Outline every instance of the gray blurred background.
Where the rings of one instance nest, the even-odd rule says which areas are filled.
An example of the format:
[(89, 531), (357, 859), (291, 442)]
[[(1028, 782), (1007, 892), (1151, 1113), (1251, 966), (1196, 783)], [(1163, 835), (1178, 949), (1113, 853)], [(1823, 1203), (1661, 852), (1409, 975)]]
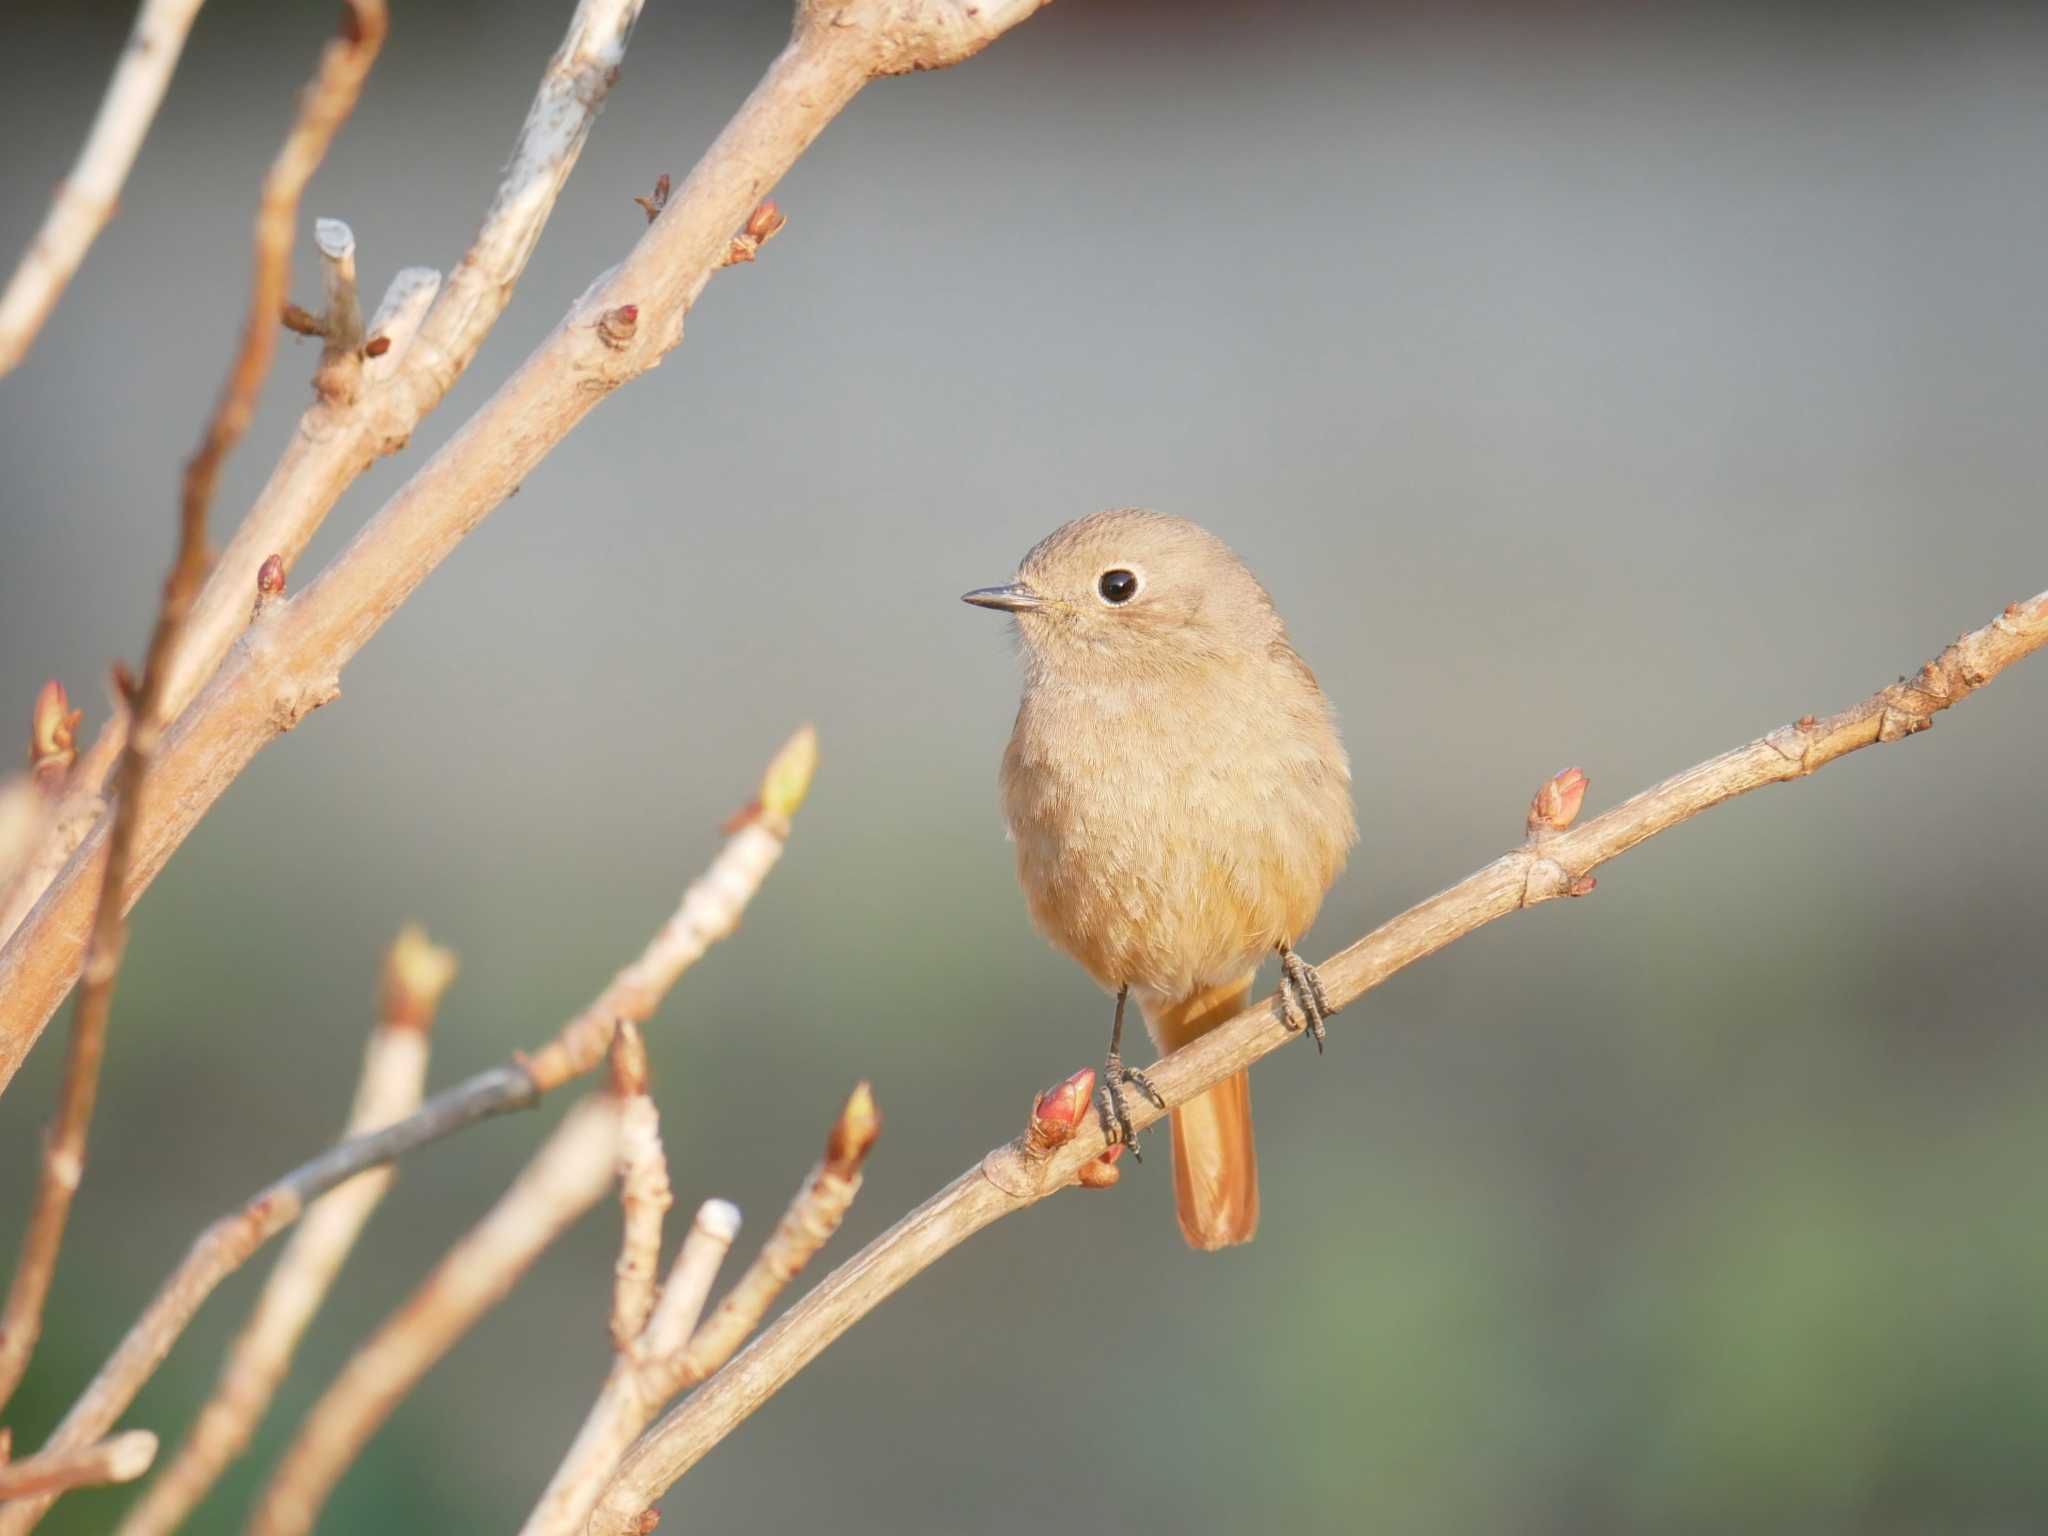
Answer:
[[(957, 603), (1060, 521), (1106, 504), (1154, 504), (1212, 526), (1262, 575), (1337, 704), (1355, 757), (1364, 842), (1305, 949), (1319, 957), (1503, 850), (1543, 776), (1582, 763), (1596, 808), (1799, 714), (1846, 706), (2048, 580), (2041, 400), (2048, 397), (2048, 14), (2016, 7), (1272, 6), (1063, 0), (966, 67), (874, 86), (778, 190), (792, 223), (757, 265), (717, 276), (668, 363), (610, 400), (425, 585), (346, 674), (344, 698), (256, 760), (140, 905), (85, 1192), (15, 1442), (36, 1442), (197, 1230), (339, 1125), (389, 935), (415, 917), (464, 960), (438, 1030), (437, 1083), (539, 1042), (643, 943), (793, 724), (816, 722), (825, 760), (786, 860), (734, 938), (687, 978), (651, 1030), (680, 1203), (727, 1194), (766, 1232), (855, 1078), (872, 1077), (889, 1122), (838, 1258), (1019, 1126), (1033, 1091), (1100, 1057), (1106, 1002), (1028, 928), (994, 805), (1017, 679), (1002, 625)], [(1346, 1011), (1325, 1058), (1288, 1050), (1258, 1072), (1266, 1215), (1255, 1246), (1215, 1258), (1181, 1248), (1161, 1158), (1107, 1197), (1061, 1198), (983, 1234), (854, 1331), (677, 1487), (669, 1519), (699, 1532), (2022, 1531), (2048, 1526), (2048, 1050), (2042, 1016), (2048, 662), (2031, 662), (1916, 738), (1714, 812), (1603, 870), (1598, 895), (1490, 927)], [(0, 721), (20, 722), (52, 673), (101, 716), (106, 662), (139, 654), (170, 544), (175, 477), (240, 323), (252, 202), (333, 8), (214, 0), (111, 226), (26, 367), (0, 388)], [(407, 1402), (342, 1487), (324, 1530), (506, 1529), (531, 1503), (601, 1380), (616, 1207), (588, 1218)], [(569, 6), (398, 1), (386, 55), (304, 209), (353, 222), (367, 287), (463, 250)], [(629, 196), (689, 166), (780, 43), (784, 5), (652, 0), (610, 104), (497, 335), (409, 452), (365, 477), (300, 567), (302, 581), (453, 428), (642, 228)], [(263, 1433), (199, 1524), (228, 1529), (316, 1391), (533, 1148), (560, 1102), (409, 1160)], [(0, 29), (0, 258), (15, 259), (88, 125), (130, 8), (15, 2)], [(245, 1274), (209, 1307), (127, 1421), (182, 1430), (257, 1282)], [(12, 1251), (61, 1054), (53, 1035), (0, 1107), (0, 1239)], [(289, 341), (216, 512), (224, 538), (305, 401), (314, 347)], [(101, 1530), (125, 1494), (68, 1498), (48, 1530)]]

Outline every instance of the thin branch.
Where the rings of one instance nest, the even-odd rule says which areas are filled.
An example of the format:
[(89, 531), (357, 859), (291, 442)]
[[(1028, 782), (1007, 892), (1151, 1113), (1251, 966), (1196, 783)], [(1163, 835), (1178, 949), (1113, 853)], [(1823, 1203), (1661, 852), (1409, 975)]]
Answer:
[(251, 1536), (291, 1536), (309, 1531), (340, 1476), (407, 1393), (484, 1312), (505, 1296), (546, 1246), (601, 1198), (614, 1179), (619, 1155), (620, 1103), (606, 1091), (587, 1098), (574, 1108), (490, 1212), (447, 1254), (413, 1295), (355, 1354), (311, 1410), (258, 1502), (247, 1528)]
[[(1959, 638), (1917, 673), (1830, 717), (1802, 719), (1668, 779), (1571, 831), (1568, 827), (1585, 791), (1585, 776), (1572, 769), (1538, 792), (1524, 845), (1378, 928), (1318, 967), (1325, 989), (1338, 1007), (1347, 1005), (1401, 970), (1497, 918), (1537, 903), (1591, 891), (1594, 869), (1660, 832), (1748, 791), (1805, 776), (1859, 748), (1928, 729), (1934, 715), (1988, 683), (2010, 664), (2048, 645), (2048, 591)], [(1092, 1121), (1052, 1149), (1034, 1132), (996, 1149), (830, 1274), (715, 1378), (656, 1425), (627, 1456), (588, 1527), (593, 1534), (635, 1532), (641, 1514), (708, 1451), (861, 1317), (974, 1232), (1080, 1180), (1084, 1167), (1101, 1159), (1105, 1141)], [(1171, 1109), (1296, 1038), (1272, 999), (1267, 998), (1146, 1071)], [(1132, 1123), (1140, 1129), (1165, 1114), (1140, 1097), (1132, 1100)]]
[(184, 471), (177, 557), (167, 580), (134, 705), (134, 721), (119, 768), (107, 860), (96, 892), (82, 989), (74, 1016), (56, 1120), (46, 1142), (33, 1213), (0, 1323), (0, 1406), (4, 1406), (24, 1373), (37, 1339), (73, 1197), (81, 1180), (115, 984), (126, 940), (124, 895), (141, 820), (143, 792), (161, 739), (164, 682), (170, 653), (206, 572), (206, 520), (222, 464), (246, 429), (275, 348), (276, 320), (288, 274), (292, 226), (303, 189), (353, 105), (383, 37), (386, 22), (384, 0), (350, 0), (352, 24), (326, 47), (297, 119), (265, 181), (256, 223), (255, 277), (241, 347), (200, 444)]
[[(767, 191), (871, 77), (957, 63), (1036, 10), (1043, 0), (930, 0), (908, 7), (891, 0), (808, 0), (799, 8), (792, 40), (626, 259), (592, 287), (499, 390), (376, 515), (331, 566), (269, 624), (263, 641), (235, 651), (169, 735), (159, 769), (167, 788), (139, 839), (129, 898), (139, 892), (258, 750), (339, 691), (339, 672), (427, 576), (609, 391), (647, 371), (679, 342), (684, 316)], [(103, 836), (96, 831), (78, 850), (0, 955), (0, 1087), (73, 981), (79, 957), (73, 934), (81, 917), (81, 889), (103, 857)]]
[[(645, 1021), (681, 974), (715, 941), (734, 930), (745, 907), (778, 860), (793, 816), (807, 791), (816, 760), (815, 736), (805, 727), (776, 754), (763, 778), (758, 798), (740, 816), (740, 825), (702, 876), (686, 889), (679, 908), (636, 960), (619, 972), (590, 1006), (569, 1021), (536, 1056), (487, 1070), (433, 1096), (417, 1111), (383, 1129), (340, 1142), (271, 1184), (241, 1209), (216, 1221), (199, 1239), (54, 1432), (46, 1450), (75, 1449), (102, 1436), (128, 1407), (213, 1289), (320, 1195), (365, 1171), (490, 1117), (533, 1105), (544, 1092), (596, 1067), (606, 1042), (589, 1049), (601, 1019)], [(0, 1509), (0, 1536), (14, 1536), (32, 1526), (41, 1509), (15, 1524), (15, 1509)]]
[(721, 1202), (706, 1203), (653, 1318), (640, 1336), (620, 1345), (611, 1373), (571, 1447), (522, 1529), (522, 1536), (568, 1536), (582, 1531), (625, 1450), (674, 1394), (715, 1371), (750, 1334), (791, 1279), (803, 1269), (838, 1228), (860, 1186), (860, 1168), (879, 1135), (881, 1120), (867, 1082), (857, 1085), (829, 1135), (825, 1158), (808, 1174), (784, 1216), (748, 1270), (701, 1327), (695, 1324), (716, 1267), (737, 1231), (737, 1211)]
[(659, 1115), (648, 1088), (649, 1067), (644, 1039), (636, 1023), (623, 1019), (618, 1023), (613, 1049), (613, 1092), (621, 1104), (620, 1196), (624, 1217), (620, 1256), (617, 1262), (611, 1327), (616, 1349), (626, 1351), (640, 1335), (653, 1309), (664, 1219), (674, 1200), (659, 1128)]
[[(300, 1339), (325, 1298), (362, 1229), (389, 1187), (393, 1170), (387, 1165), (349, 1180), (314, 1202), (269, 1276), (249, 1320), (231, 1348), (213, 1396), (203, 1406), (177, 1455), (124, 1517), (119, 1536), (169, 1536), (199, 1504), (230, 1461), (242, 1454), (288, 1371)], [(345, 1137), (361, 1136), (392, 1124), (419, 1107), (428, 1060), (428, 1033), (440, 999), (455, 974), (454, 955), (431, 944), (417, 927), (402, 931), (387, 957), (379, 1024), (370, 1037)]]
[[(382, 312), (368, 326), (361, 380), (351, 389), (347, 363), (335, 370), (326, 351), (315, 397), (267, 482), (214, 567), (175, 646), (164, 693), (166, 719), (183, 713), (244, 632), (258, 571), (273, 556), (290, 569), (342, 494), (377, 458), (400, 451), (474, 357), (506, 306), (616, 76), (643, 0), (582, 0), (543, 75), (503, 180), (474, 240), (437, 303), (434, 290), (419, 294), (421, 267), (402, 270), (385, 302), (388, 312), (403, 283), (419, 308), (399, 323)], [(101, 732), (74, 782), (80, 786), (0, 912), (0, 944), (4, 944), (96, 826), (108, 767), (121, 753), (126, 723), (117, 717)], [(11, 1041), (9, 1026), (0, 1018), (0, 1090), (32, 1040)], [(430, 303), (433, 321), (416, 355), (410, 347)], [(131, 906), (146, 877), (127, 894)]]
[(172, 77), (193, 20), (204, 0), (144, 0), (79, 158), (59, 189), (47, 216), (0, 299), (0, 377), (19, 366), (92, 244), (117, 210), (120, 191)]
[(153, 1462), (158, 1446), (158, 1436), (147, 1430), (131, 1430), (78, 1450), (41, 1455), (0, 1465), (0, 1501), (54, 1495), (77, 1488), (128, 1482), (142, 1476)]
[(276, 553), (290, 568), (346, 489), (378, 458), (401, 450), (473, 359), (506, 307), (616, 77), (644, 0), (580, 0), (559, 47), (545, 68), (500, 185), (476, 235), (419, 327), (415, 345), (368, 373), (360, 396), (323, 389), (300, 423), (294, 439), (218, 563), (175, 659), (169, 695), (174, 715), (190, 703), (241, 634), (248, 592), (261, 562)]

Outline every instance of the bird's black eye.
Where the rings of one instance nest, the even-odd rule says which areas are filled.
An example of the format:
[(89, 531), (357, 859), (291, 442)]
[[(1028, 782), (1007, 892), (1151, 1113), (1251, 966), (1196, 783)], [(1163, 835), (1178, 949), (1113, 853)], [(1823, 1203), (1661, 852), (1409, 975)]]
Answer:
[(1135, 573), (1127, 569), (1118, 568), (1105, 571), (1098, 580), (1098, 590), (1103, 600), (1111, 605), (1120, 605), (1129, 601), (1138, 592), (1139, 580)]

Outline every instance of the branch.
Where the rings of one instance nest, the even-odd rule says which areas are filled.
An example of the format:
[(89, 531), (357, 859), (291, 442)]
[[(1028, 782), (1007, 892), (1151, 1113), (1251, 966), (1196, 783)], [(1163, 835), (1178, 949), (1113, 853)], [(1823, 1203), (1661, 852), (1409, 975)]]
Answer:
[(549, 1243), (600, 1199), (613, 1180), (619, 1156), (620, 1101), (608, 1092), (588, 1097), (571, 1111), (497, 1204), (446, 1256), (403, 1306), (360, 1348), (314, 1406), (260, 1498), (247, 1528), (251, 1536), (296, 1536), (309, 1530), (340, 1476), (405, 1395), (486, 1310), (502, 1299)]
[(147, 1430), (131, 1430), (78, 1450), (41, 1455), (24, 1460), (0, 1464), (0, 1500), (56, 1495), (76, 1488), (133, 1481), (149, 1469), (158, 1448), (158, 1436)]
[(47, 216), (0, 299), (0, 377), (18, 367), (86, 255), (90, 245), (116, 212), (120, 191), (169, 84), (193, 20), (204, 0), (144, 0), (79, 158), (59, 189)]
[(701, 1328), (696, 1323), (717, 1267), (738, 1229), (738, 1211), (721, 1201), (706, 1202), (679, 1257), (675, 1273), (645, 1329), (619, 1341), (614, 1365), (596, 1403), (522, 1530), (521, 1536), (569, 1536), (582, 1531), (624, 1452), (657, 1412), (678, 1392), (722, 1365), (758, 1324), (787, 1283), (804, 1268), (837, 1229), (859, 1188), (861, 1166), (880, 1132), (880, 1119), (868, 1083), (858, 1084), (829, 1135), (825, 1159), (809, 1173), (785, 1215), (746, 1273)]
[(328, 44), (290, 133), (266, 177), (256, 222), (255, 277), (240, 350), (183, 480), (178, 552), (166, 585), (133, 706), (134, 720), (119, 767), (107, 858), (93, 897), (94, 914), (55, 1124), (46, 1142), (34, 1210), (0, 1324), (0, 1406), (18, 1385), (37, 1339), (73, 1197), (81, 1179), (114, 988), (126, 939), (123, 901), (142, 816), (142, 792), (160, 744), (166, 665), (206, 570), (206, 518), (223, 462), (245, 431), (275, 349), (275, 322), (288, 276), (292, 228), (303, 189), (354, 104), (386, 29), (384, 0), (352, 0), (343, 36)]
[[(359, 374), (354, 356), (324, 349), (314, 398), (268, 481), (216, 563), (175, 646), (165, 686), (165, 717), (181, 715), (243, 634), (259, 571), (273, 557), (289, 570), (342, 494), (378, 458), (399, 451), (463, 372), (505, 308), (618, 72), (642, 0), (581, 0), (539, 86), (504, 178), (473, 242), (436, 303), (439, 276), (424, 268), (403, 268), (367, 331)], [(107, 769), (123, 748), (125, 723), (117, 719), (103, 730), (74, 782), (78, 787), (22, 879), (0, 907), (0, 944), (5, 942), (95, 826)], [(0, 1015), (0, 1090), (13, 1070), (8, 1023)]]
[[(1660, 832), (1748, 791), (1805, 776), (1862, 746), (1899, 739), (1930, 727), (1933, 715), (1968, 696), (2016, 661), (2048, 645), (2048, 591), (1961, 637), (1914, 675), (1833, 716), (1801, 720), (1679, 774), (1570, 831), (1585, 779), (1572, 769), (1539, 792), (1530, 814), (1530, 837), (1521, 847), (1376, 929), (1317, 968), (1335, 1005), (1347, 1005), (1401, 970), (1501, 916), (1540, 902), (1591, 891), (1593, 870)], [(1079, 1180), (1106, 1148), (1093, 1120), (1052, 1151), (1031, 1133), (990, 1153), (828, 1276), (704, 1388), (667, 1415), (626, 1457), (589, 1527), (591, 1533), (635, 1532), (640, 1514), (708, 1451), (861, 1317), (974, 1232)], [(1170, 1110), (1296, 1037), (1268, 998), (1146, 1071)], [(1165, 1114), (1140, 1096), (1132, 1099), (1132, 1123), (1140, 1129)]]
[[(320, 1195), (365, 1171), (490, 1117), (535, 1104), (544, 1092), (596, 1066), (607, 1042), (597, 1037), (601, 1019), (645, 1021), (681, 974), (716, 940), (733, 932), (745, 907), (779, 858), (792, 817), (807, 790), (816, 755), (815, 738), (806, 727), (780, 750), (763, 777), (759, 799), (740, 814), (742, 823), (704, 874), (685, 891), (680, 907), (636, 960), (618, 973), (594, 1002), (564, 1026), (535, 1056), (485, 1071), (430, 1098), (419, 1110), (383, 1129), (346, 1139), (288, 1173), (203, 1233), (52, 1435), (46, 1451), (76, 1449), (102, 1436), (129, 1406), (213, 1289)], [(17, 1536), (41, 1516), (41, 1507), (0, 1508), (0, 1536)]]
[[(608, 392), (651, 368), (680, 341), (684, 316), (763, 197), (830, 120), (872, 77), (957, 63), (1033, 12), (1043, 0), (805, 0), (789, 44), (626, 259), (592, 287), (501, 388), (371, 520), (329, 568), (279, 613), (260, 639), (234, 651), (167, 739), (159, 770), (166, 788), (139, 839), (128, 897), (132, 902), (221, 793), (264, 745), (339, 692), (339, 672), (428, 575)], [(104, 855), (98, 832), (87, 839), (0, 955), (0, 1087), (75, 978), (81, 890)], [(431, 315), (416, 352), (436, 330)]]
[[(269, 1276), (249, 1320), (231, 1348), (214, 1393), (201, 1410), (177, 1455), (123, 1519), (119, 1536), (169, 1536), (200, 1503), (229, 1462), (242, 1453), (286, 1375), (302, 1335), (325, 1298), (362, 1229), (388, 1189), (393, 1173), (389, 1167), (357, 1176), (316, 1201)], [(345, 1137), (364, 1136), (404, 1117), (419, 1107), (427, 1065), (429, 1032), (440, 998), (456, 972), (453, 954), (432, 945), (417, 927), (407, 927), (393, 945), (386, 962), (380, 1022), (371, 1035)]]

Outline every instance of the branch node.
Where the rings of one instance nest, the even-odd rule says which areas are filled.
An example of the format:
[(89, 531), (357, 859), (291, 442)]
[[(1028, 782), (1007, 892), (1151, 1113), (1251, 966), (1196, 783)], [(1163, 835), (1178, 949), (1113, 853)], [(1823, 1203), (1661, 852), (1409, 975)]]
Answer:
[(627, 304), (604, 311), (595, 328), (599, 339), (612, 350), (623, 350), (635, 337), (640, 311), (636, 304)]

